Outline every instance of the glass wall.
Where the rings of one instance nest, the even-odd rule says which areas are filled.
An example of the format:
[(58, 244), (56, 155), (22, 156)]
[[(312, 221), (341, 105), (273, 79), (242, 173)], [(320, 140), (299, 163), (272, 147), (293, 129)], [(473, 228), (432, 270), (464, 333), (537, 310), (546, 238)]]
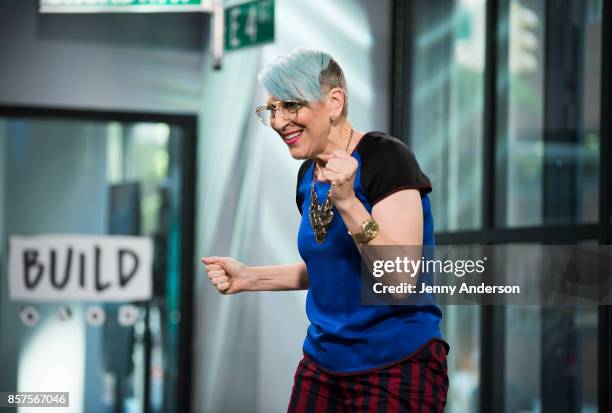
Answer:
[[(409, 11), (412, 28), (411, 84), (413, 88), (410, 104), (410, 123), (409, 142), (423, 169), (430, 178), (434, 189), (431, 196), (436, 231), (476, 230), (482, 227), (483, 121), (484, 96), (486, 0), (445, 0), (432, 2), (410, 2)], [(477, 411), (480, 377), (480, 308), (476, 306), (444, 306), (442, 327), (445, 338), (452, 346), (448, 361), (450, 385), (447, 411), (453, 413)]]
[(426, 7), (418, 2), (409, 2), (413, 35), (412, 76), (413, 91), (410, 106), (411, 129), (408, 134), (410, 143), (424, 171), (430, 178), (435, 189), (431, 196), (437, 231), (476, 229), (481, 227), (481, 202), (482, 160), (485, 42), (486, 9), (484, 0), (444, 0), (429, 3)]
[(555, 224), (594, 223), (598, 218), (599, 135), (601, 71), (601, 0), (587, 1), (549, 2), (542, 0), (507, 0), (501, 2), (498, 71), (496, 173), (496, 221), (499, 226), (515, 227)]
[[(550, 225), (596, 223), (598, 219), (601, 53), (602, 2), (577, 0), (564, 2), (537, 0), (510, 0), (501, 2), (498, 72), (499, 76), (496, 148), (496, 222), (499, 227), (543, 227)], [(560, 308), (508, 306), (506, 310), (505, 355), (505, 407), (508, 412), (570, 411), (597, 412), (597, 307)]]
[(147, 301), (129, 302), (39, 301), (31, 302), (13, 301), (8, 294), (6, 258), (1, 252), (0, 313), (3, 333), (0, 339), (2, 373), (0, 387), (8, 391), (70, 391), (70, 412), (175, 412), (179, 393), (179, 373), (182, 324), (182, 219), (184, 170), (185, 132), (181, 126), (166, 123), (94, 121), (65, 118), (11, 118), (0, 118), (0, 170), (2, 203), (0, 251), (6, 251), (9, 237), (15, 235), (72, 234), (107, 235), (138, 235), (153, 239), (153, 298)]
[(545, 411), (597, 413), (597, 372), (598, 368), (597, 315), (597, 307), (555, 308), (532, 306), (511, 306), (506, 313), (505, 354), (505, 412), (540, 412)]
[[(431, 177), (434, 188), (431, 197), (439, 243), (562, 243), (597, 242), (599, 219), (601, 112), (602, 46), (603, 0), (444, 0), (433, 2), (410, 2), (403, 23), (409, 26), (410, 56), (401, 80), (410, 86), (401, 91), (410, 95), (405, 134), (425, 172)], [(503, 308), (445, 306), (442, 331), (452, 347), (449, 357), (450, 388), (447, 410), (452, 412), (485, 411), (526, 412), (597, 412), (598, 390), (599, 319), (597, 307), (508, 306)]]

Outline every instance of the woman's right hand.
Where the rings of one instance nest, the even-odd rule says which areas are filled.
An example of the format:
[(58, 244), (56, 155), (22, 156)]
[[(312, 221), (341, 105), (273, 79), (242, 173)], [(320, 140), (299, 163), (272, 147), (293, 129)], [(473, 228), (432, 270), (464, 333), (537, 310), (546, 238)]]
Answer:
[(236, 260), (230, 257), (219, 257), (213, 256), (211, 257), (202, 257), (201, 261), (205, 266), (209, 278), (218, 291), (223, 294), (235, 294), (244, 291), (249, 291), (251, 284), (248, 267)]

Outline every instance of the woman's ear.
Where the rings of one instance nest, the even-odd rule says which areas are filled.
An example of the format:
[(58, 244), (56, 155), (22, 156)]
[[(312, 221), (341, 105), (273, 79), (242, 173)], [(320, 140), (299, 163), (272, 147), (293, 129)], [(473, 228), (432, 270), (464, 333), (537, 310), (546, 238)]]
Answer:
[(333, 120), (338, 119), (342, 114), (345, 101), (345, 96), (344, 92), (341, 88), (337, 87), (330, 90), (328, 94), (330, 101), (330, 118)]

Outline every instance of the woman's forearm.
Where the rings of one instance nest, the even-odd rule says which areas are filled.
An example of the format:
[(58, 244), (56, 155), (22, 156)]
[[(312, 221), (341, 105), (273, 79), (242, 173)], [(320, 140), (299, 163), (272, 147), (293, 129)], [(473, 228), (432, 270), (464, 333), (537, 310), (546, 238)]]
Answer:
[[(336, 206), (350, 234), (353, 234), (361, 232), (361, 226), (364, 221), (373, 217), (370, 214), (360, 200), (356, 197), (352, 197), (342, 202), (338, 202)], [(385, 234), (383, 230), (380, 230), (376, 238), (374, 238), (368, 245), (394, 245), (398, 243), (391, 239)], [(358, 244), (357, 248), (361, 248)]]
[(295, 264), (269, 266), (247, 267), (248, 274), (251, 279), (249, 291), (277, 291), (300, 290), (308, 289), (309, 284), (306, 266), (304, 262), (294, 263)]
[[(385, 261), (396, 255), (400, 254), (412, 262), (416, 262), (420, 260), (422, 253), (422, 214), (419, 207), (420, 198), (414, 199), (415, 193), (402, 195), (398, 192), (396, 196), (413, 196), (412, 202), (416, 204), (414, 209), (409, 207), (410, 202), (405, 203), (408, 207), (397, 208), (391, 204), (383, 205), (383, 209), (378, 211), (379, 232), (375, 238), (370, 241), (368, 245), (396, 246), (396, 248), (367, 248), (355, 242), (365, 264), (371, 269), (376, 261)], [(375, 211), (371, 215), (360, 200), (355, 197), (351, 197), (344, 202), (338, 202), (336, 206), (349, 232), (354, 234), (362, 231), (361, 226), (364, 221), (373, 218)], [(403, 282), (416, 284), (418, 279), (417, 275), (406, 277), (406, 273), (395, 273), (387, 275), (382, 282), (388, 285), (398, 285)], [(404, 293), (391, 293), (394, 298), (401, 300), (408, 296)], [(412, 212), (413, 218), (408, 218)]]

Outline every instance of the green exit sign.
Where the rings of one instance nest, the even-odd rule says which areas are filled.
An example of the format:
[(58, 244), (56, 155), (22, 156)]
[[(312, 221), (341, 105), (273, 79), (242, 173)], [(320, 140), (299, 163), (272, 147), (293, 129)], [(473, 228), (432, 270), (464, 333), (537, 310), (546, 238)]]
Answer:
[(225, 50), (232, 50), (263, 43), (272, 42), (274, 39), (274, 0), (260, 0), (237, 5), (226, 9), (225, 12)]

